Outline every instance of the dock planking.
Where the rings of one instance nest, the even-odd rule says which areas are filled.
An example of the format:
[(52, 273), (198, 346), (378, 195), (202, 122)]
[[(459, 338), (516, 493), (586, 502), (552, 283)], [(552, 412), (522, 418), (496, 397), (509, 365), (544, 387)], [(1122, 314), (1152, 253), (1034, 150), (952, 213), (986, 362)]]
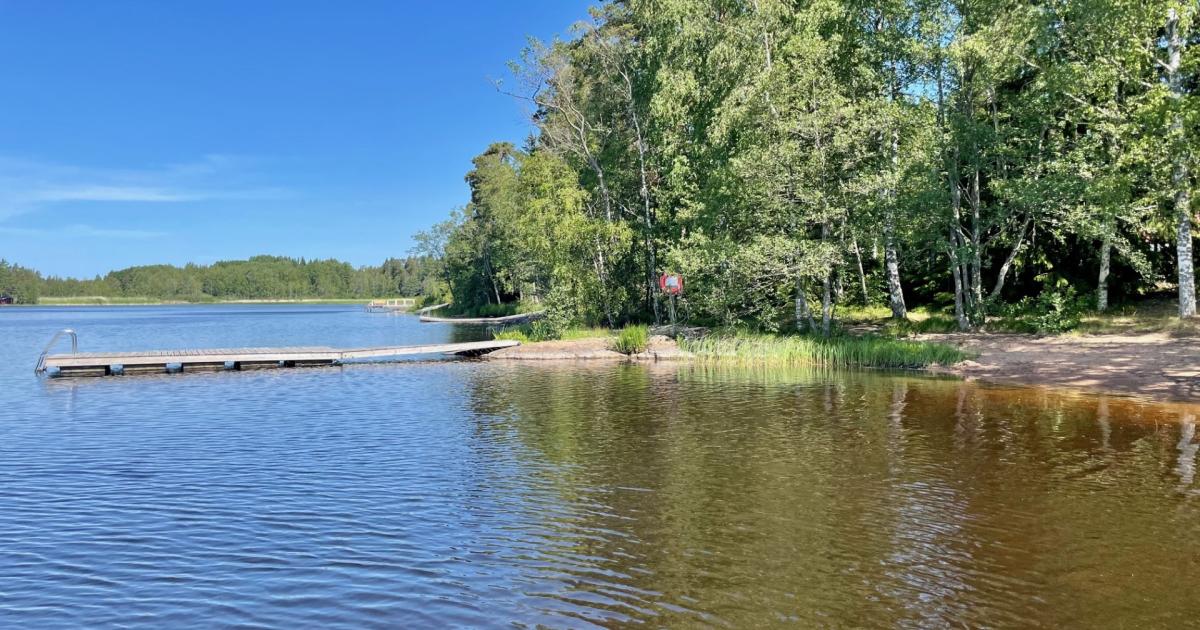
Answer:
[(106, 376), (116, 374), (144, 374), (182, 371), (186, 372), (328, 366), (356, 359), (372, 359), (429, 354), (476, 356), (520, 344), (512, 340), (492, 340), (476, 342), (343, 349), (321, 346), (278, 348), (262, 347), (166, 350), (123, 352), (81, 352), (47, 355), (39, 364), (37, 372), (42, 372), (55, 367), (58, 376)]

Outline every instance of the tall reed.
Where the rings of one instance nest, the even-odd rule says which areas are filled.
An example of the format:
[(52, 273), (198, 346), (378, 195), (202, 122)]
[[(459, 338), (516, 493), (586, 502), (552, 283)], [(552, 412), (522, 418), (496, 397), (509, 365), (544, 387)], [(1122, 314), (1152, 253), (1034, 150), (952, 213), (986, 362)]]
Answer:
[(829, 368), (873, 367), (886, 368), (918, 368), (934, 364), (951, 365), (969, 357), (965, 352), (945, 344), (899, 340), (875, 336), (842, 336), (830, 338), (743, 333), (718, 334), (681, 342), (682, 348), (692, 353), (701, 361), (727, 362), (746, 365), (762, 364), (807, 366)]

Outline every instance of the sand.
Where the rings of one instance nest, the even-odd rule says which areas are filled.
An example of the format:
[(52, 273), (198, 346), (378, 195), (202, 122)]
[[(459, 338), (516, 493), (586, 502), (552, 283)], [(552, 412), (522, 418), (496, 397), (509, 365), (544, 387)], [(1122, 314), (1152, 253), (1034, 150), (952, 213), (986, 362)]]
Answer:
[[(1163, 333), (1116, 335), (1064, 336), (1044, 336), (1005, 334), (951, 333), (921, 335), (916, 339), (950, 344), (978, 354), (976, 358), (951, 366), (934, 366), (927, 371), (987, 382), (1044, 386), (1111, 395), (1136, 396), (1163, 401), (1200, 403), (1200, 339), (1172, 337)], [(600, 338), (536, 343), (502, 350), (486, 355), (491, 360), (636, 361), (685, 360), (691, 355), (681, 350), (671, 338), (654, 336), (646, 353), (629, 356), (609, 350), (609, 340)]]
[(1055, 336), (1040, 337), (1031, 335), (954, 333), (921, 335), (918, 339), (951, 344), (979, 354), (977, 358), (934, 371), (990, 382), (1022, 384), (1068, 388), (1095, 393), (1140, 396), (1157, 400), (1200, 403), (1200, 339), (1175, 338), (1163, 333), (1124, 335)]

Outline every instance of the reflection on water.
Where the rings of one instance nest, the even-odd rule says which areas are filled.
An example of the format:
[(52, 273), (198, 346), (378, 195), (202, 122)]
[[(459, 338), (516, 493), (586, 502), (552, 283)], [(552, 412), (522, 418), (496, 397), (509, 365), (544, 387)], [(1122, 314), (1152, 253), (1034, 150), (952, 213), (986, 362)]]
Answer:
[(1189, 590), (1199, 574), (1193, 473), (1197, 447), (1191, 415), (1129, 401), (1060, 396), (1042, 390), (982, 387), (954, 381), (858, 374), (830, 375), (673, 367), (562, 368), (521, 366), (473, 373), (473, 410), (484, 422), (489, 441), (508, 435), (521, 443), (520, 459), (549, 474), (547, 481), (575, 511), (552, 521), (556, 537), (570, 540), (569, 551), (587, 559), (580, 574), (553, 595), (615, 619), (707, 621), (743, 626), (798, 619), (802, 625), (1041, 626), (1192, 622), (1200, 606)]
[[(652, 625), (923, 627), (1185, 626), (1200, 612), (1193, 586), (1200, 576), (1194, 411), (1185, 408), (901, 375), (703, 368), (684, 365), (547, 365), (440, 361), (321, 369), (83, 380), (34, 380), (25, 365), (0, 367), (0, 385), (9, 397), (0, 412), (0, 627), (177, 625), (362, 626)], [(341, 308), (280, 316), (210, 307), (195, 309), (0, 312), (0, 349), (21, 364), (63, 320), (74, 316), (92, 348), (239, 345), (268, 336), (275, 345), (418, 343), (476, 334)]]

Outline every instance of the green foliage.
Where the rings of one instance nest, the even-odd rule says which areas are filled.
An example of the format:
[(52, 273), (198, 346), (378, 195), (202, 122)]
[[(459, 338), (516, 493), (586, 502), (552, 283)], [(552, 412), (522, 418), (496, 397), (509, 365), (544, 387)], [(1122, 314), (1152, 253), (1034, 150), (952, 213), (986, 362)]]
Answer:
[(465, 313), (512, 302), (545, 300), (549, 305), (551, 325), (561, 329), (575, 321), (595, 321), (604, 316), (602, 291), (590, 258), (596, 243), (620, 236), (620, 232), (589, 217), (585, 211), (586, 193), (578, 186), (577, 175), (564, 160), (547, 151), (522, 152), (507, 144), (495, 144), (474, 160), (475, 168), (466, 176), (472, 190), (472, 202), (455, 216), (444, 246), (448, 279), (457, 309)]
[(529, 337), (531, 341), (543, 341), (552, 340), (560, 338), (562, 331), (551, 323), (545, 320), (537, 320), (529, 324)]
[(272, 256), (256, 256), (247, 260), (220, 261), (210, 265), (189, 264), (183, 267), (164, 265), (139, 266), (115, 271), (91, 280), (82, 280), (52, 277), (38, 280), (41, 295), (48, 297), (82, 297), (129, 298), (202, 302), (221, 299), (359, 299), (422, 295), (445, 299), (444, 281), (438, 279), (442, 272), (441, 262), (427, 256), (414, 256), (403, 259), (388, 259), (381, 266), (355, 268), (344, 262), (333, 260), (309, 260)]
[(586, 339), (607, 338), (613, 336), (613, 332), (611, 329), (599, 327), (573, 327), (565, 330), (560, 334), (559, 338), (566, 341)]
[(901, 321), (890, 321), (885, 324), (884, 333), (890, 336), (905, 336), (915, 334), (940, 333), (948, 333), (960, 331), (958, 325), (954, 318), (938, 314), (932, 314), (923, 318), (912, 318)]
[[(1200, 4), (1159, 1), (1071, 0), (1033, 4), (998, 0), (878, 3), (697, 0), (602, 0), (568, 40), (530, 43), (513, 65), (516, 96), (529, 100), (536, 130), (522, 147), (503, 141), (486, 147), (466, 173), (470, 202), (415, 238), (414, 256), (359, 270), (337, 261), (292, 261), (267, 257), (184, 269), (162, 266), (125, 270), (92, 280), (47, 280), (43, 295), (145, 296), (184, 299), (215, 297), (366, 297), (418, 293), (452, 303), (457, 314), (509, 315), (521, 301), (548, 311), (540, 336), (560, 336), (571, 327), (665, 320), (665, 302), (653, 284), (662, 271), (682, 272), (687, 282), (678, 310), (688, 323), (769, 330), (838, 329), (833, 321), (849, 305), (889, 305), (889, 334), (970, 329), (1063, 331), (1075, 326), (1079, 308), (1059, 287), (1074, 286), (1079, 295), (1143, 296), (1180, 273), (1175, 240), (1194, 214), (1200, 125)], [(935, 307), (937, 316), (905, 324), (899, 313), (902, 299), (908, 307)]]
[(533, 42), (512, 66), (522, 95), (530, 99), (538, 132), (523, 149), (496, 143), (477, 158), (469, 174), (472, 201), (427, 239), (430, 252), (444, 252), (448, 283), (462, 308), (534, 297), (555, 309), (555, 326), (664, 319), (664, 305), (651, 283), (663, 271), (682, 272), (688, 281), (681, 312), (694, 323), (793, 331), (844, 304), (875, 305), (896, 301), (953, 308), (953, 319), (931, 319), (908, 327), (913, 331), (1004, 326), (1063, 329), (1072, 323), (1066, 304), (1045, 303), (1051, 313), (1038, 321), (996, 316), (998, 305), (1054, 287), (1050, 275), (1089, 291), (1099, 283), (1102, 251), (1113, 254), (1106, 290), (1117, 296), (1139, 295), (1175, 272), (1173, 200), (1195, 187), (1195, 176), (1172, 180), (1180, 165), (1197, 173), (1192, 138), (1200, 121), (1197, 7), (1180, 5), (1183, 49), (1178, 82), (1164, 81), (1166, 47), (1162, 40), (1169, 3), (1069, 0), (1044, 6), (996, 2), (894, 3), (866, 7), (833, 0), (804, 4), (772, 0), (732, 3), (710, 0), (633, 0), (601, 3), (568, 41)]
[(699, 360), (737, 363), (830, 368), (870, 367), (883, 368), (918, 368), (935, 364), (950, 365), (966, 359), (968, 355), (954, 347), (942, 344), (899, 340), (875, 336), (850, 337), (840, 336), (829, 338), (794, 335), (774, 335), (742, 332), (730, 334), (718, 334), (681, 342), (683, 349), (694, 354)]
[(558, 340), (563, 340), (567, 341), (596, 338), (604, 338), (612, 336), (612, 331), (604, 328), (591, 328), (573, 327), (557, 331), (546, 325), (544, 319), (532, 323), (506, 327), (499, 330), (493, 331), (493, 338), (500, 340), (516, 340), (525, 343)]
[(628, 355), (637, 354), (645, 351), (648, 347), (650, 334), (648, 326), (631, 324), (627, 325), (618, 332), (611, 342), (611, 348), (617, 352)]
[(5, 297), (11, 298), (15, 304), (37, 304), (40, 292), (40, 277), (35, 271), (11, 264), (0, 258), (0, 297)]
[(1087, 307), (1087, 301), (1079, 297), (1073, 288), (1068, 286), (1064, 288), (1046, 288), (1035, 298), (1027, 297), (1017, 302), (1003, 305), (1000, 310), (1000, 317), (998, 321), (988, 323), (989, 330), (1017, 332), (1060, 333), (1076, 329), (1080, 325), (1082, 316)]
[(492, 331), (493, 338), (497, 340), (514, 340), (523, 343), (528, 343), (531, 341), (528, 329), (524, 327), (508, 327), (501, 329)]

